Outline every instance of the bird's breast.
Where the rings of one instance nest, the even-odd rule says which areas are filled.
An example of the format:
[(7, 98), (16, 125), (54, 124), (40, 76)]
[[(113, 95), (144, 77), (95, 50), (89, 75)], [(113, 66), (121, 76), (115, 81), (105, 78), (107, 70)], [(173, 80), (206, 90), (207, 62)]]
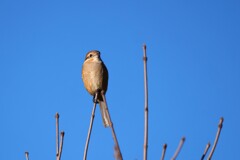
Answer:
[(84, 84), (84, 85), (88, 92), (92, 95), (96, 94), (95, 93), (98, 89), (102, 89), (103, 75), (103, 69), (102, 64), (101, 62), (97, 62), (91, 59), (89, 60), (84, 62), (82, 70), (82, 77)]

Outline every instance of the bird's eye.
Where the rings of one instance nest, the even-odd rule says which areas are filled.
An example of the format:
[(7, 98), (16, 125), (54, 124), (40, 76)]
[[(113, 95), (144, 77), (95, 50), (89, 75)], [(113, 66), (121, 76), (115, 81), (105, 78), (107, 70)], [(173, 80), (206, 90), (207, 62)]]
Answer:
[(92, 57), (92, 54), (90, 54), (89, 57)]

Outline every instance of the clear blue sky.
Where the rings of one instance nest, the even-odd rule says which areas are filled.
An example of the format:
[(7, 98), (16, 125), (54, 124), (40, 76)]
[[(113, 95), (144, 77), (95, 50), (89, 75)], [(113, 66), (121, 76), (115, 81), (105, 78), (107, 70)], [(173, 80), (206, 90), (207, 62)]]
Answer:
[[(96, 49), (101, 51), (102, 58), (109, 70), (109, 88), (107, 94), (109, 108), (122, 151), (125, 160), (141, 160), (143, 155), (143, 134), (144, 110), (142, 44), (147, 43), (149, 86), (149, 160), (160, 159), (163, 144), (168, 143), (166, 159), (170, 159), (178, 145), (180, 138), (186, 135), (186, 141), (178, 159), (200, 159), (206, 145), (210, 141), (213, 145), (219, 119), (222, 115), (225, 119), (221, 136), (213, 158), (218, 160), (235, 159), (239, 157), (240, 131), (239, 125), (240, 103), (240, 1), (236, 0), (200, 1), (177, 0), (163, 1), (156, 0), (142, 1), (60, 1), (0, 0), (0, 127), (0, 159), (11, 160), (24, 159), (24, 151), (30, 151), (30, 160), (55, 159), (55, 121), (54, 116), (56, 112), (60, 112), (60, 129), (65, 131), (65, 141), (61, 160), (71, 160), (82, 159), (92, 107), (92, 98), (84, 89), (80, 74), (85, 55), (89, 50)], [(110, 130), (103, 127), (98, 107), (97, 109), (88, 155), (89, 160), (100, 159), (113, 160), (113, 142)]]

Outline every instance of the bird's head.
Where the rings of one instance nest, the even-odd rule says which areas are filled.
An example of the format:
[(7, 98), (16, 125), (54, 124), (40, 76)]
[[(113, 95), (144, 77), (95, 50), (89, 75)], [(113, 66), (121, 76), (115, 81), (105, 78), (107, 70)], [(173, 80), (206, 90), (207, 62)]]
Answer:
[(97, 50), (94, 50), (90, 51), (86, 54), (85, 61), (92, 59), (93, 60), (101, 60), (100, 56), (100, 52)]

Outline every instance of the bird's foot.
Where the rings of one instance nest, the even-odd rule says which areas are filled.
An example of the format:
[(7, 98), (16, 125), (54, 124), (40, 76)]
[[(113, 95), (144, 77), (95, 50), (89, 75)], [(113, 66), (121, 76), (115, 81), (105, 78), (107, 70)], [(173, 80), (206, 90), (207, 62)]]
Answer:
[(98, 102), (97, 99), (98, 101), (98, 96), (101, 92), (101, 90), (99, 88), (94, 95), (93, 97), (93, 101), (94, 103), (98, 103)]

